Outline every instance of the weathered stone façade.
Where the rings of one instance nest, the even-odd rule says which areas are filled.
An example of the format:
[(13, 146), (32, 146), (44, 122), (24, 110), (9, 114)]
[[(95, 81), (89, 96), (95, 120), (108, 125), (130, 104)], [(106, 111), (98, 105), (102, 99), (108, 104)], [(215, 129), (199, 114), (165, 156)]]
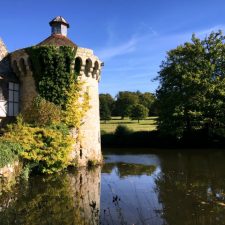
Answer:
[[(103, 64), (98, 57), (94, 55), (93, 50), (79, 47), (67, 38), (67, 28), (69, 28), (69, 24), (62, 17), (58, 16), (49, 23), (52, 29), (51, 36), (38, 44), (37, 46), (43, 45), (66, 46), (70, 46), (74, 48), (76, 53), (74, 61), (74, 70), (79, 74), (78, 79), (84, 82), (83, 89), (84, 92), (88, 92), (90, 100), (89, 99), (90, 108), (83, 120), (83, 124), (80, 129), (81, 139), (80, 143), (76, 144), (75, 149), (72, 154), (72, 158), (77, 160), (79, 166), (87, 165), (88, 161), (99, 162), (102, 160), (101, 150), (100, 133), (99, 99), (98, 85)], [(19, 108), (18, 112), (23, 110), (33, 99), (38, 94), (35, 87), (35, 83), (29, 57), (25, 49), (21, 49), (10, 53), (10, 63), (13, 71), (18, 79), (19, 87)], [(7, 51), (2, 41), (0, 43), (0, 59), (7, 55)], [(7, 99), (5, 99), (6, 111), (10, 111), (8, 109)], [(72, 131), (72, 135), (76, 138), (76, 133)]]

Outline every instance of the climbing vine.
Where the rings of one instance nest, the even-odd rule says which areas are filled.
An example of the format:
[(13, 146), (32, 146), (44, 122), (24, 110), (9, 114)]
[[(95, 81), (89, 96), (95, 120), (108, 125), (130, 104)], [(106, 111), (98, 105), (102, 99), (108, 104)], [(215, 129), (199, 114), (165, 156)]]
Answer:
[(76, 80), (77, 76), (72, 66), (74, 62), (75, 56), (75, 52), (74, 48), (67, 46), (59, 46), (61, 47), (53, 46), (37, 46), (31, 47), (26, 49), (29, 56), (34, 77), (36, 85), (36, 88), (41, 97), (55, 104), (61, 106), (63, 110), (67, 101), (67, 94), (70, 87)]
[(89, 97), (87, 92), (82, 91), (83, 83), (78, 81), (78, 82), (72, 84), (69, 91), (67, 92), (68, 100), (67, 98), (67, 103), (65, 104), (65, 108), (63, 120), (65, 124), (70, 127), (76, 127), (76, 128), (78, 131), (82, 123), (82, 119), (83, 119), (85, 114), (88, 110), (90, 108), (89, 101)]

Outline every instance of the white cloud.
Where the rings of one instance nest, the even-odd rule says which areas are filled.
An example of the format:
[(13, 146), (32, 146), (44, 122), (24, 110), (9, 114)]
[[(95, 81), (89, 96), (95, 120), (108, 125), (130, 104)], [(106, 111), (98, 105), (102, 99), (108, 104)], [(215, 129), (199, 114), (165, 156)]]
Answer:
[(111, 22), (108, 26), (106, 31), (108, 35), (108, 39), (104, 47), (96, 51), (98, 56), (102, 59), (104, 60), (108, 60), (120, 55), (123, 55), (134, 52), (139, 44), (145, 41), (148, 37), (157, 35), (157, 32), (155, 31), (144, 23), (140, 23), (133, 34), (132, 35), (128, 40), (122, 43), (118, 43), (118, 36), (116, 32), (115, 24)]
[(124, 43), (114, 46), (107, 47), (101, 50), (97, 53), (101, 59), (106, 60), (114, 57), (119, 55), (123, 55), (135, 51), (136, 45), (138, 40), (137, 39), (132, 37), (131, 39)]

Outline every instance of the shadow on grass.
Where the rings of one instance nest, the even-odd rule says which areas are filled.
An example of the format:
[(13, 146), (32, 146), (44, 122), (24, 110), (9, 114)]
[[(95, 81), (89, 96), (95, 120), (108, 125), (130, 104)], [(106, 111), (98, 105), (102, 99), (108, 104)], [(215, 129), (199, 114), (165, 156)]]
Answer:
[(126, 121), (122, 122), (109, 122), (105, 124), (117, 124), (115, 125), (124, 124), (134, 124), (137, 122), (131, 121)]
[(143, 147), (172, 149), (177, 148), (197, 148), (201, 149), (212, 148), (225, 148), (225, 137), (208, 137), (204, 131), (195, 131), (188, 135), (185, 135), (182, 139), (178, 139), (173, 136), (163, 136), (156, 130), (154, 131), (147, 131), (127, 132), (117, 134), (111, 133), (104, 133), (103, 131), (101, 138), (103, 147), (112, 147), (121, 148), (119, 147), (139, 148)]

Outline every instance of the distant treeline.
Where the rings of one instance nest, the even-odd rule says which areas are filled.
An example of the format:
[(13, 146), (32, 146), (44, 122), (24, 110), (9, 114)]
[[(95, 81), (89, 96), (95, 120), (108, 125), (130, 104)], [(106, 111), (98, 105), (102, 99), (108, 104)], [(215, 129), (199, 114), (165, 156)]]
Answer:
[(109, 94), (101, 94), (99, 95), (100, 105), (100, 114), (101, 120), (106, 120), (104, 121), (111, 119), (112, 116), (120, 116), (123, 120), (123, 118), (128, 116), (132, 119), (138, 119), (136, 120), (142, 119), (148, 116), (156, 116), (158, 113), (156, 99), (155, 95), (149, 92), (142, 93), (139, 91), (134, 92), (126, 91), (121, 91), (114, 98)]

